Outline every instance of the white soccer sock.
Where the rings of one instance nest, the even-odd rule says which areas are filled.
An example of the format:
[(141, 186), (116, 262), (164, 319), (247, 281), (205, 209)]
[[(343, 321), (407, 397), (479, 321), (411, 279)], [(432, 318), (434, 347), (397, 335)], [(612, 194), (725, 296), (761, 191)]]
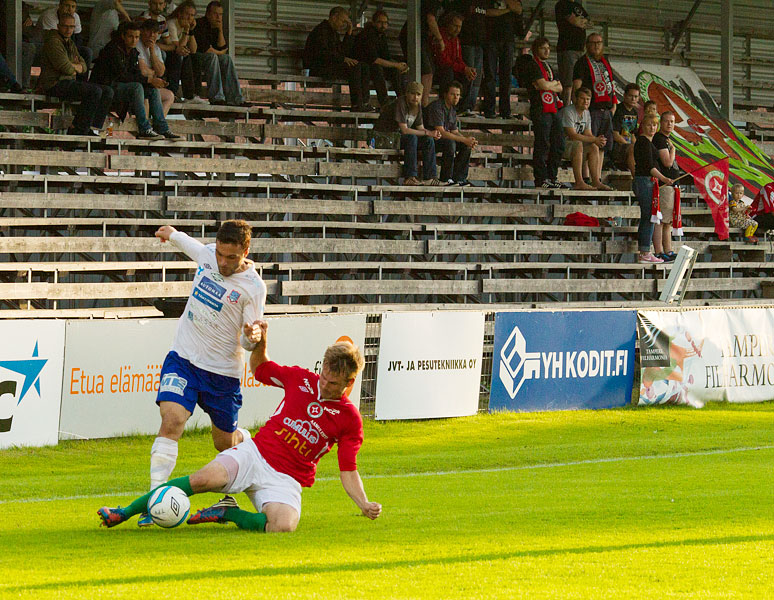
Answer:
[(241, 432), (243, 437), (242, 441), (246, 441), (252, 438), (252, 437), (249, 431), (243, 428), (237, 428), (237, 431)]
[(151, 490), (166, 482), (174, 469), (178, 454), (178, 442), (164, 437), (157, 437), (154, 441), (151, 450), (150, 470)]

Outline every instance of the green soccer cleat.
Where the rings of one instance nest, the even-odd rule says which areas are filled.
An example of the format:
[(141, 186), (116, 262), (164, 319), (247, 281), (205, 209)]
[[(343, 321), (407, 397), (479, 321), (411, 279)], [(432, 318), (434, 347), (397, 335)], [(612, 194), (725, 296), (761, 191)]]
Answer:
[(105, 526), (109, 528), (113, 527), (122, 523), (128, 519), (127, 515), (125, 513), (123, 508), (119, 507), (115, 508), (103, 507), (97, 511), (101, 519), (101, 526)]
[(228, 508), (239, 508), (237, 501), (231, 495), (226, 495), (225, 497), (210, 507), (199, 510), (187, 520), (187, 524), (194, 525), (204, 523), (225, 523), (225, 513)]

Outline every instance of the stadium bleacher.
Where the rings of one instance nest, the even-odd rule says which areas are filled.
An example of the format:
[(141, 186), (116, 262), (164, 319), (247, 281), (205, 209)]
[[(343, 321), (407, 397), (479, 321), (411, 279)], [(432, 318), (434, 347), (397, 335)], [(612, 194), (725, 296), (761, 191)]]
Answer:
[[(152, 231), (165, 222), (202, 239), (211, 239), (221, 219), (246, 218), (255, 228), (251, 254), (269, 287), (269, 312), (356, 310), (374, 306), (429, 307), (456, 305), (535, 307), (559, 303), (582, 306), (625, 306), (655, 303), (671, 267), (634, 264), (638, 208), (630, 190), (628, 173), (605, 173), (616, 192), (582, 192), (533, 189), (530, 164), (532, 139), (523, 90), (514, 90), (512, 119), (462, 118), (462, 129), (471, 130), (481, 144), (473, 154), (470, 173), (474, 188), (441, 188), (400, 186), (400, 151), (373, 147), (375, 113), (342, 111), (349, 98), (340, 85), (297, 74), (252, 73), (242, 82), (248, 107), (173, 104), (169, 117), (172, 130), (186, 137), (179, 142), (135, 140), (136, 123), (132, 117), (114, 127), (114, 135), (104, 138), (60, 135), (71, 123), (70, 106), (39, 94), (0, 94), (0, 316), (51, 316), (51, 310), (81, 316), (120, 315), (153, 314), (153, 299), (186, 297), (194, 266), (187, 258), (156, 242)], [(774, 281), (765, 269), (773, 248), (742, 244), (738, 230), (725, 242), (717, 241), (707, 208), (695, 193), (683, 194), (684, 241), (700, 253), (686, 296), (687, 304), (752, 303), (773, 295)], [(749, 110), (750, 133), (766, 147), (771, 117)], [(599, 219), (599, 227), (564, 226), (564, 218), (576, 211)], [(559, 179), (570, 182), (572, 174), (564, 167)]]

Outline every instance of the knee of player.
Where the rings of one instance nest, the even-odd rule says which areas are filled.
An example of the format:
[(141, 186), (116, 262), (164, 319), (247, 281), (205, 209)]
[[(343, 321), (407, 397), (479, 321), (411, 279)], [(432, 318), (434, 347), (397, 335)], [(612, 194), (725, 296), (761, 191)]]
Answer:
[(298, 523), (297, 520), (279, 518), (281, 519), (276, 519), (267, 521), (266, 530), (267, 532), (276, 533), (289, 533), (295, 531)]

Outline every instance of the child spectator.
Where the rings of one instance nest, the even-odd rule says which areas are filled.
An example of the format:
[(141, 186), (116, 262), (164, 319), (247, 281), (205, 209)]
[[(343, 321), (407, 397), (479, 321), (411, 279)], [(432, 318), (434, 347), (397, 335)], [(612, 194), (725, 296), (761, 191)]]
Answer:
[(752, 244), (757, 244), (758, 239), (754, 234), (758, 227), (758, 222), (751, 217), (751, 212), (750, 207), (745, 204), (743, 200), (744, 196), (744, 186), (738, 183), (733, 185), (732, 190), (731, 197), (729, 201), (729, 222), (730, 226), (744, 228), (744, 232), (745, 242)]

